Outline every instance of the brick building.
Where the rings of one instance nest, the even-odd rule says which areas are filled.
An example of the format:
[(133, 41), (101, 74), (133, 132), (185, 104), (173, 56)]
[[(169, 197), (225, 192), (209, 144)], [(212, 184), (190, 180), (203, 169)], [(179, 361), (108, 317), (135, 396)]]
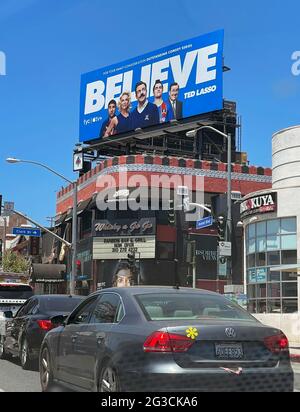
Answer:
[[(205, 204), (211, 204), (211, 196), (227, 192), (227, 164), (221, 163), (156, 155), (130, 155), (111, 158), (102, 162), (78, 179), (78, 267), (77, 288), (92, 291), (100, 287), (109, 287), (120, 263), (125, 260), (128, 252), (134, 250), (138, 258), (137, 265), (140, 279), (143, 283), (165, 285), (178, 283), (185, 285), (191, 268), (187, 261), (187, 244), (190, 239), (196, 239), (196, 269), (197, 287), (223, 291), (225, 280), (217, 282), (217, 260), (216, 255), (217, 241), (215, 228), (195, 230), (195, 222), (186, 222), (184, 211), (176, 212), (177, 218), (175, 225), (169, 225), (167, 210), (154, 210), (111, 210), (101, 211), (97, 206), (97, 197), (104, 189), (106, 182), (110, 180), (116, 183), (113, 188), (116, 193), (125, 188), (130, 192), (137, 188), (136, 175), (148, 190), (156, 184), (155, 176), (160, 180), (160, 190), (164, 185), (164, 177), (171, 178), (175, 176), (182, 181), (186, 180), (194, 198), (199, 190), (199, 178), (202, 179)], [(254, 191), (271, 188), (271, 169), (252, 166), (243, 166), (235, 163), (232, 167), (232, 190), (240, 192), (242, 196)], [(57, 211), (56, 232), (71, 241), (72, 205), (73, 187), (70, 185), (59, 192), (57, 196)], [(233, 262), (232, 271), (232, 281), (236, 284), (243, 284), (243, 263), (240, 257), (238, 262)], [(124, 232), (114, 232), (120, 227), (129, 227), (133, 224), (140, 226), (145, 223), (146, 218), (151, 228), (147, 233), (122, 231)], [(57, 245), (57, 263), (65, 263), (70, 271), (70, 256)], [(100, 233), (95, 230), (95, 225), (105, 229)], [(243, 243), (241, 239), (235, 242), (240, 249)], [(243, 253), (239, 248), (237, 255), (241, 257)], [(233, 233), (238, 238), (241, 234)], [(158, 203), (161, 207), (161, 198)]]

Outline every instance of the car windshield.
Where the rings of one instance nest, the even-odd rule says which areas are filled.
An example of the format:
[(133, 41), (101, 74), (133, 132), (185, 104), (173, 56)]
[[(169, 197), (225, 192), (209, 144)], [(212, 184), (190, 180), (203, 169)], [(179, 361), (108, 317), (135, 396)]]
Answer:
[(205, 294), (197, 294), (193, 293), (189, 294), (185, 293), (183, 294), (158, 293), (154, 294), (149, 294), (137, 295), (136, 298), (143, 311), (149, 320), (189, 320), (204, 319), (230, 319), (256, 321), (255, 319), (242, 308), (234, 303), (221, 296)]
[(69, 296), (58, 298), (60, 297), (54, 296), (56, 297), (52, 299), (50, 295), (49, 298), (45, 298), (40, 301), (40, 308), (41, 312), (47, 313), (50, 312), (70, 312), (82, 301), (82, 297), (69, 297)]
[(33, 291), (31, 287), (26, 285), (0, 285), (0, 299), (26, 299), (26, 300), (32, 296), (33, 296)]

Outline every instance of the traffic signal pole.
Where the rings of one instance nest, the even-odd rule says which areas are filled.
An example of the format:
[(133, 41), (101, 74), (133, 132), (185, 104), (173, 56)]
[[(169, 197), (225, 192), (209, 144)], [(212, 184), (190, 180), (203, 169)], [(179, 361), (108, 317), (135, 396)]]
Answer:
[[(231, 242), (232, 240), (231, 236), (232, 232), (232, 212), (231, 193), (232, 189), (231, 172), (231, 135), (229, 132), (227, 139), (228, 145), (227, 152), (228, 174), (227, 185), (228, 183), (227, 192), (227, 219), (226, 238), (227, 242)], [(231, 268), (231, 264), (227, 265), (228, 278), (228, 283), (231, 284), (232, 282)], [(228, 264), (228, 260), (232, 261), (232, 255), (231, 258), (227, 259), (227, 263)]]

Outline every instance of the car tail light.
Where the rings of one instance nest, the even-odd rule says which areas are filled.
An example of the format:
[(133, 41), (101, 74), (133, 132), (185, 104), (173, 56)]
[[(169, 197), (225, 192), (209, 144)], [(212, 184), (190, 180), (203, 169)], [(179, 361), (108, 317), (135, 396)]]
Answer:
[(287, 351), (289, 347), (289, 343), (287, 337), (282, 333), (280, 333), (280, 334), (264, 338), (264, 342), (266, 346), (271, 352), (275, 353), (279, 353), (282, 351)]
[(181, 335), (174, 334), (170, 334), (167, 332), (156, 331), (148, 337), (144, 343), (143, 348), (144, 352), (186, 352), (193, 344), (195, 342), (185, 336)]
[(37, 322), (40, 328), (45, 331), (48, 331), (54, 328), (56, 326), (50, 321), (52, 320), (38, 320)]

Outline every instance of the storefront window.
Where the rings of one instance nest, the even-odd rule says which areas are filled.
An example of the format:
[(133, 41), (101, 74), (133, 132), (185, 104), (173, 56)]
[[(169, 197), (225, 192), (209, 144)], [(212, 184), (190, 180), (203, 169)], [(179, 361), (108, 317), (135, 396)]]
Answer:
[(267, 294), (267, 288), (266, 284), (259, 284), (261, 285), (257, 285), (257, 297), (260, 298), (266, 298)]
[(266, 251), (266, 238), (264, 237), (261, 237), (257, 238), (256, 250), (259, 252), (263, 252)]
[(249, 226), (249, 239), (254, 238), (255, 238), (256, 235), (255, 232), (256, 225), (254, 224), (250, 225)]
[(297, 273), (293, 272), (282, 272), (282, 281), (297, 281)]
[(284, 298), (289, 297), (297, 297), (297, 283), (295, 282), (286, 282), (282, 283), (282, 295)]
[(297, 236), (295, 235), (286, 235), (281, 237), (281, 249), (286, 250), (297, 249)]
[(256, 267), (255, 266), (255, 254), (252, 254), (248, 256), (248, 268)]
[(273, 266), (280, 265), (280, 251), (272, 251), (267, 253), (267, 265), (269, 266)]
[[(246, 262), (247, 268), (247, 292), (249, 300), (249, 310), (255, 313), (292, 313), (297, 310), (297, 292), (298, 286), (296, 274), (277, 270), (277, 266), (297, 264), (297, 219), (291, 218), (273, 219), (269, 221), (253, 223), (247, 227), (247, 248), (246, 252), (247, 256)], [(276, 267), (276, 271), (270, 270)]]
[(291, 264), (297, 264), (297, 250), (287, 250), (281, 252), (281, 261), (282, 265)]
[(280, 249), (280, 237), (278, 236), (268, 236), (267, 239), (267, 251), (278, 250)]
[(268, 272), (268, 280), (269, 282), (273, 282), (275, 281), (280, 282), (280, 272), (278, 271), (271, 271), (269, 267)]
[(268, 300), (268, 302), (267, 309), (268, 313), (277, 313), (277, 314), (281, 312), (281, 301), (279, 300)]
[(257, 223), (256, 233), (256, 237), (265, 236), (266, 234), (266, 222), (259, 222), (261, 223)]
[(266, 253), (257, 253), (256, 256), (256, 265), (257, 267), (266, 266)]
[(296, 299), (284, 299), (282, 302), (282, 312), (285, 313), (293, 313), (298, 312), (298, 304)]
[(280, 221), (279, 219), (277, 220), (271, 220), (267, 222), (267, 235), (276, 235), (280, 233)]
[(256, 301), (254, 300), (250, 300), (248, 303), (248, 311), (251, 313), (256, 313)]
[(285, 218), (287, 219), (282, 219), (281, 224), (281, 234), (287, 234), (296, 233), (297, 231), (297, 223), (296, 218)]
[(280, 283), (271, 283), (269, 284), (268, 285), (268, 297), (273, 298), (279, 298), (280, 296)]
[(249, 285), (248, 288), (248, 297), (249, 299), (254, 298), (255, 298), (257, 294), (256, 293), (256, 285)]
[(251, 239), (249, 240), (248, 249), (248, 254), (250, 254), (255, 253), (255, 249), (256, 247), (255, 242), (256, 244), (255, 239)]
[(267, 304), (266, 300), (258, 300), (257, 303), (257, 313), (266, 313), (267, 311)]

